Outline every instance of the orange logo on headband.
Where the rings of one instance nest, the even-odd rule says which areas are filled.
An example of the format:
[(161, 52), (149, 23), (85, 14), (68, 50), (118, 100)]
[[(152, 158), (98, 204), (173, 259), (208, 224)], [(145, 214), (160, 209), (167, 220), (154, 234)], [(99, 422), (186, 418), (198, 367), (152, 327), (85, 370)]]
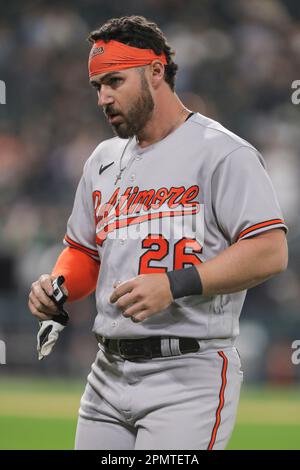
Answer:
[(158, 55), (151, 49), (143, 49), (130, 46), (114, 40), (112, 40), (106, 43), (100, 39), (93, 44), (89, 57), (89, 76), (91, 77), (99, 74), (131, 68), (144, 66), (149, 64), (154, 60), (158, 59), (165, 65), (167, 64), (167, 60), (165, 54)]

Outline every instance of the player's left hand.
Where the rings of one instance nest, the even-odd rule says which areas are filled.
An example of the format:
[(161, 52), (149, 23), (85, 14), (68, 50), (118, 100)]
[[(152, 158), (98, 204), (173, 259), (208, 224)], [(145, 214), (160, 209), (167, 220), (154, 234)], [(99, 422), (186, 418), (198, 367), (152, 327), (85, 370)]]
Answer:
[(173, 301), (168, 278), (166, 274), (162, 273), (163, 274), (143, 274), (122, 283), (115, 288), (110, 298), (110, 303), (116, 303), (116, 306), (121, 310), (124, 317), (130, 317), (133, 322), (140, 322), (161, 311), (167, 308)]

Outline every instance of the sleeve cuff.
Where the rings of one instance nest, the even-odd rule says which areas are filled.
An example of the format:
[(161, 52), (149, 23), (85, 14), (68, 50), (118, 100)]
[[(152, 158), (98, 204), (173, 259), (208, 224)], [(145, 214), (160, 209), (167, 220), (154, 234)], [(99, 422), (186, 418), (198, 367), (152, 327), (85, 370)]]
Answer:
[(65, 246), (69, 246), (73, 248), (75, 248), (90, 256), (94, 259), (98, 261), (99, 261), (99, 254), (97, 250), (94, 250), (87, 247), (73, 240), (66, 234), (64, 238), (63, 242)]
[(250, 237), (263, 232), (266, 231), (276, 228), (283, 228), (287, 233), (288, 229), (283, 219), (271, 219), (251, 226), (242, 231), (238, 236), (236, 241)]

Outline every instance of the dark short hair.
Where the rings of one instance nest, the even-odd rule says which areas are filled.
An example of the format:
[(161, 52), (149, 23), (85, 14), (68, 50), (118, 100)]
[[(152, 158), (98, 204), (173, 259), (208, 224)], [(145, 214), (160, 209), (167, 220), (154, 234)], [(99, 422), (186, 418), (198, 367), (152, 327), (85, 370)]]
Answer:
[(110, 19), (98, 29), (90, 33), (88, 40), (92, 43), (100, 39), (107, 43), (110, 40), (115, 40), (134, 47), (147, 49), (151, 49), (158, 55), (163, 53), (166, 55), (167, 63), (165, 66), (165, 71), (164, 78), (174, 92), (175, 86), (175, 78), (178, 67), (176, 63), (173, 60), (174, 52), (167, 42), (166, 38), (157, 25), (153, 22), (148, 21), (144, 16), (125, 16), (123, 17)]

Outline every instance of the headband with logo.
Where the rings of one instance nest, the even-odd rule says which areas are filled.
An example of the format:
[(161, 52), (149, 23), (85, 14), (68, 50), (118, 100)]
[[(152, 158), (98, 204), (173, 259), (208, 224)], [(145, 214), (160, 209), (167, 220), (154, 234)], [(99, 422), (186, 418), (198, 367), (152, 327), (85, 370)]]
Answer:
[(90, 52), (88, 65), (90, 78), (99, 74), (131, 68), (144, 66), (150, 64), (153, 60), (158, 59), (166, 66), (167, 62), (165, 54), (158, 55), (150, 49), (143, 49), (130, 46), (114, 40), (110, 40), (106, 44), (103, 40), (99, 40), (94, 43)]

